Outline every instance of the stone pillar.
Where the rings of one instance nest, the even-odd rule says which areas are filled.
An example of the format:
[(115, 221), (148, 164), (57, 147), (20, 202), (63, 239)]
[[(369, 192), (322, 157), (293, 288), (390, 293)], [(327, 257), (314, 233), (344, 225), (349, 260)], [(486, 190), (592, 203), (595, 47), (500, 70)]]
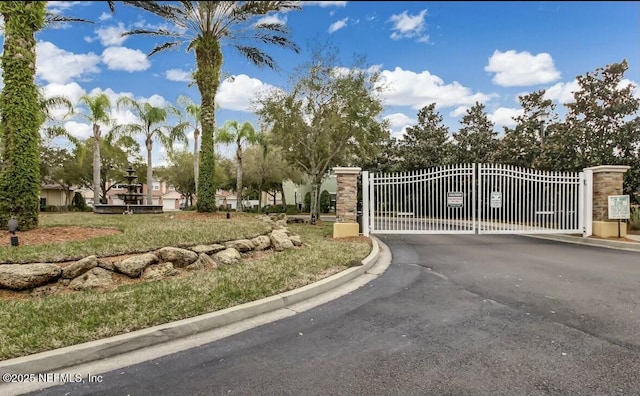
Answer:
[[(603, 165), (584, 169), (592, 172), (593, 176), (592, 207), (593, 235), (601, 237), (612, 237), (618, 235), (618, 224), (617, 220), (608, 220), (608, 195), (623, 195), (623, 187), (624, 173), (631, 167), (619, 165)], [(620, 236), (626, 236), (626, 223), (622, 223), (620, 230)]]
[(336, 167), (332, 169), (336, 175), (337, 182), (336, 201), (336, 222), (334, 225), (334, 238), (357, 236), (359, 235), (359, 225), (357, 222), (357, 179), (362, 168), (356, 167)]

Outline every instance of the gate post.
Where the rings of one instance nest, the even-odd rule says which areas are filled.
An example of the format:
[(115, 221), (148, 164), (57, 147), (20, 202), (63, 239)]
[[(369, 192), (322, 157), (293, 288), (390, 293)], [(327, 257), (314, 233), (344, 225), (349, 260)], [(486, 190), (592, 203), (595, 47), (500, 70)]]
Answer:
[(363, 171), (362, 174), (362, 221), (362, 232), (364, 236), (368, 237), (370, 232), (369, 225), (369, 213), (370, 209), (369, 194), (369, 171)]
[[(619, 195), (623, 194), (623, 187), (624, 173), (631, 167), (624, 165), (602, 165), (583, 169), (586, 173), (588, 172), (592, 174), (592, 189), (591, 193), (592, 201), (592, 209), (591, 213), (592, 223), (592, 231), (593, 235), (606, 238), (618, 235), (617, 222), (608, 220), (608, 195)], [(626, 236), (626, 222), (621, 230), (621, 236)], [(587, 191), (587, 195), (591, 192)]]
[(337, 180), (336, 201), (336, 222), (334, 225), (333, 238), (359, 236), (359, 225), (356, 221), (357, 215), (357, 178), (361, 171), (361, 167), (334, 167), (333, 171), (336, 175)]

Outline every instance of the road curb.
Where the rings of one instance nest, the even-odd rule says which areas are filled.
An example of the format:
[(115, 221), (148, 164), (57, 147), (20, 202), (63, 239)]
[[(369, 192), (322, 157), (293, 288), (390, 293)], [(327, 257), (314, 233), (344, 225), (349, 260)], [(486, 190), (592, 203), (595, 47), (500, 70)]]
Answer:
[(557, 234), (526, 234), (527, 237), (549, 240), (571, 243), (581, 245), (610, 248), (621, 250), (640, 252), (640, 243), (614, 241), (606, 240), (602, 240), (590, 238), (576, 237), (568, 235)]
[(371, 238), (372, 246), (370, 254), (362, 261), (363, 266), (353, 267), (309, 285), (270, 297), (214, 312), (112, 337), (7, 360), (0, 362), (0, 373), (42, 373), (58, 371), (65, 368), (107, 358), (211, 330), (262, 314), (284, 308), (324, 293), (340, 286), (364, 274), (375, 265), (380, 257), (380, 247), (375, 238)]

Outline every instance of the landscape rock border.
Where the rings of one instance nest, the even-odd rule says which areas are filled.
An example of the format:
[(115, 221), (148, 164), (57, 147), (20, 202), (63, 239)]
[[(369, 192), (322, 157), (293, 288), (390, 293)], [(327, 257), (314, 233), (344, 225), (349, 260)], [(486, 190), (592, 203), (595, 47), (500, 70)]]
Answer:
[(207, 245), (201, 244), (185, 248), (168, 246), (149, 252), (135, 255), (113, 263), (101, 259), (94, 255), (88, 256), (70, 264), (44, 263), (12, 264), (0, 264), (0, 289), (19, 291), (31, 291), (38, 295), (45, 295), (57, 291), (62, 285), (74, 290), (106, 289), (114, 284), (114, 276), (120, 275), (132, 279), (139, 278), (148, 281), (162, 279), (179, 274), (183, 270), (189, 271), (214, 269), (223, 265), (232, 265), (240, 263), (244, 255), (267, 250), (282, 251), (303, 245), (300, 236), (293, 233), (287, 228), (287, 214), (276, 214), (258, 217), (269, 224), (271, 231), (250, 239), (243, 238)]

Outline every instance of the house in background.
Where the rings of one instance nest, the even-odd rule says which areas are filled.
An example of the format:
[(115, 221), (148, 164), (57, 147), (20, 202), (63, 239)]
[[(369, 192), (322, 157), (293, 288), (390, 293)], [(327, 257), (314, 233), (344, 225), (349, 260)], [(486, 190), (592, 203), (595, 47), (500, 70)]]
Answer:
[[(50, 184), (46, 184), (41, 186), (40, 197), (40, 206), (41, 210), (46, 206), (65, 206), (67, 197), (66, 192), (60, 185)], [(74, 193), (77, 189), (73, 188), (69, 192), (69, 196), (68, 201), (70, 206), (73, 198)]]
[[(289, 181), (283, 182), (283, 188), (287, 204), (290, 205), (296, 205), (300, 211), (307, 211), (310, 209), (304, 207), (304, 198), (306, 194), (311, 192), (311, 183), (309, 182), (302, 184), (295, 184)], [(337, 185), (337, 179), (335, 174), (329, 174), (323, 181), (319, 190), (320, 193), (326, 190), (330, 196), (332, 208), (335, 208)]]

